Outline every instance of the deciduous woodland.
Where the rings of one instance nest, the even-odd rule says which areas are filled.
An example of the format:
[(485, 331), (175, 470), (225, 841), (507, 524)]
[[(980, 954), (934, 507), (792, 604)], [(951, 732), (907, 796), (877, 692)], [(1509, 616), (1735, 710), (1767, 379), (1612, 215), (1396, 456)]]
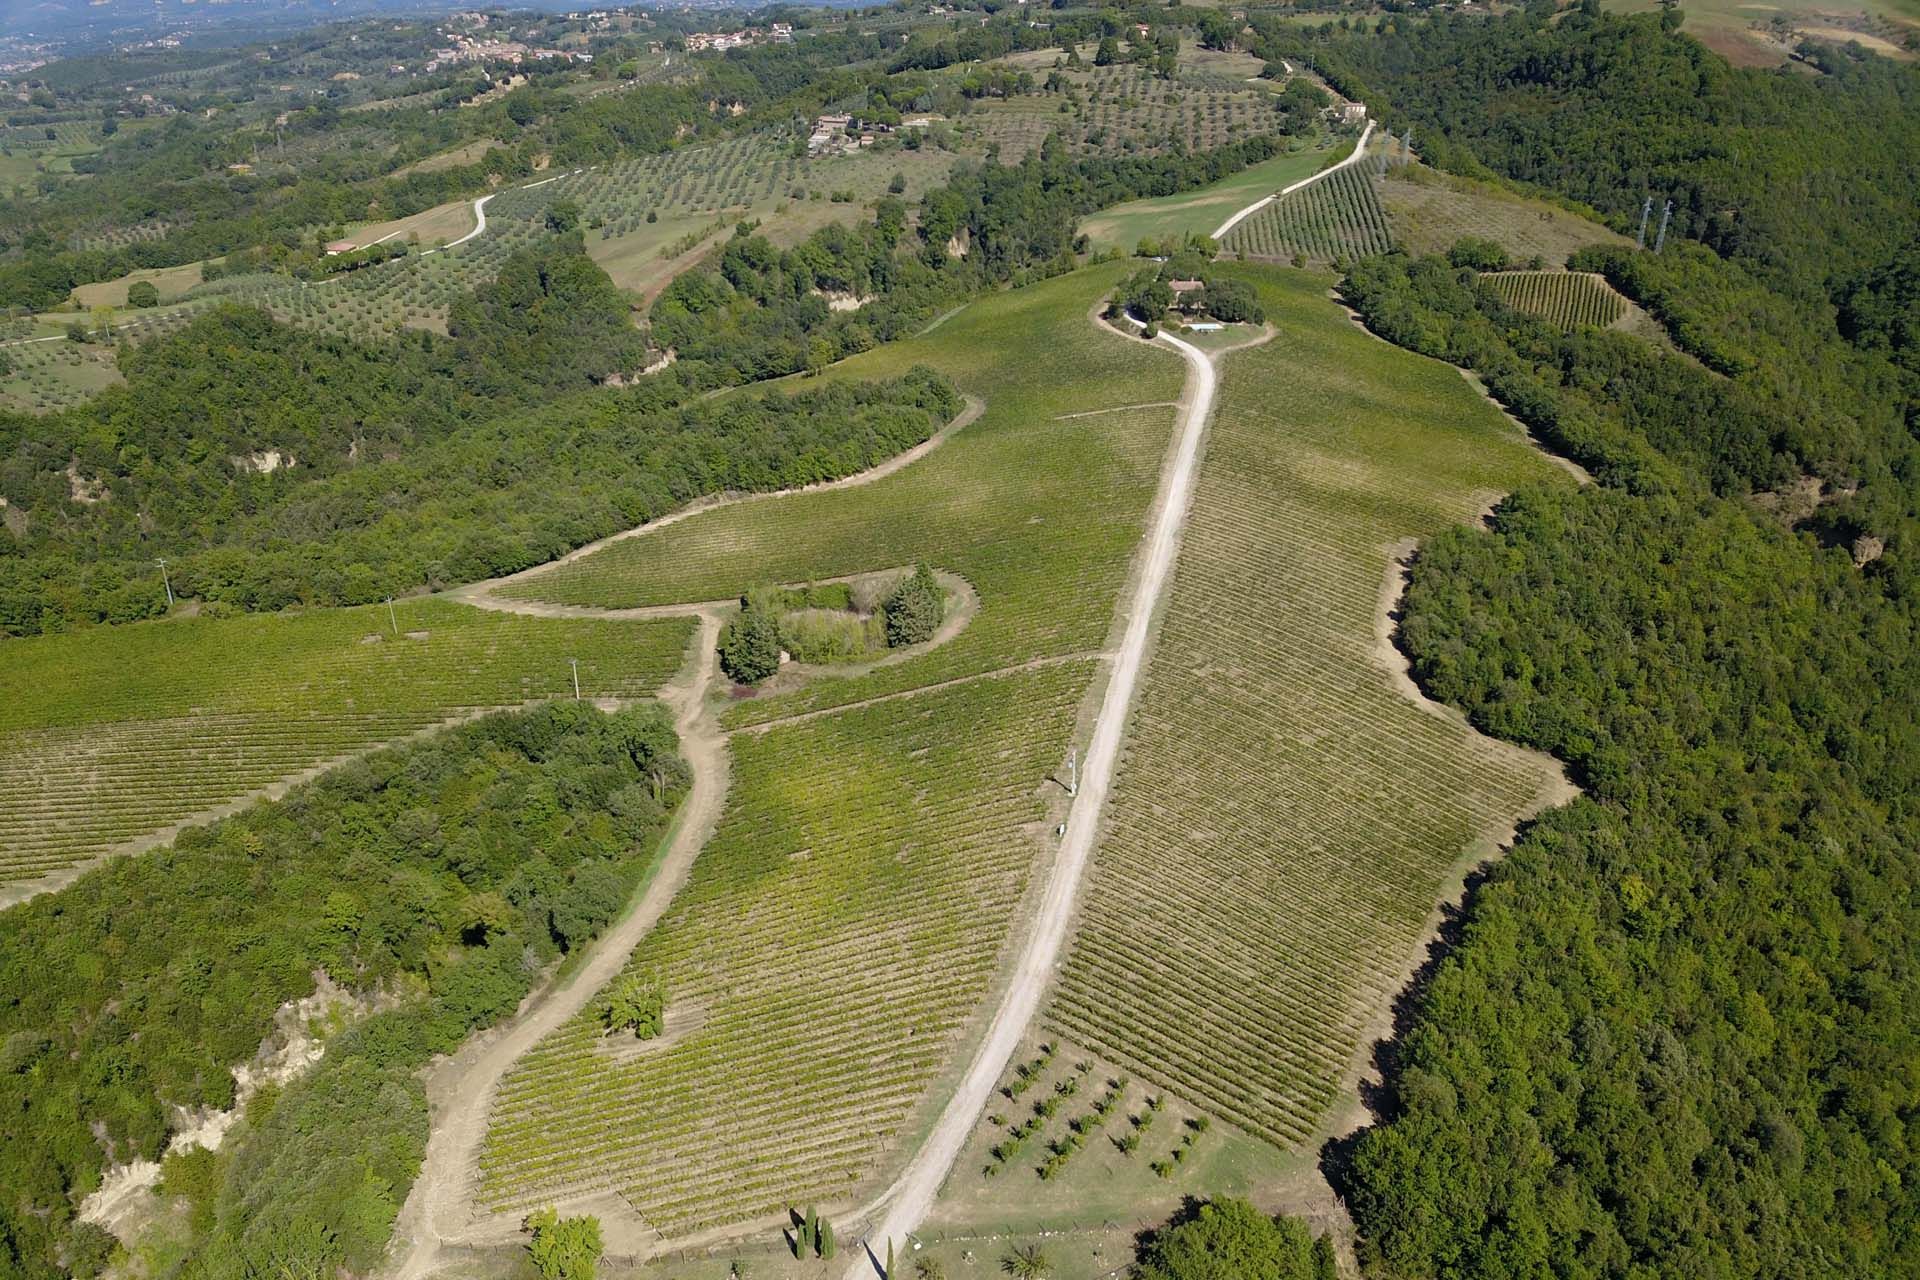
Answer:
[[(667, 717), (649, 704), (607, 715), (583, 703), (561, 703), (501, 716), (337, 769), (282, 801), (182, 835), (165, 853), (111, 862), (67, 889), (0, 914), (1, 1097), (8, 1118), (0, 1228), (17, 1275), (57, 1276), (56, 1256), (102, 1263), (103, 1231), (72, 1216), (109, 1163), (159, 1159), (161, 1186), (187, 1203), (195, 1238), (190, 1273), (207, 1277), (371, 1267), (379, 1259), (426, 1142), (426, 1103), (417, 1072), (427, 1059), (514, 1008), (547, 963), (586, 943), (628, 900), (688, 779)], [(343, 990), (346, 1017), (320, 1067), (289, 1086), (237, 1100), (234, 1072), (274, 1030), (276, 1009), (311, 995), (319, 974)], [(236, 1106), (248, 1105), (218, 1150), (169, 1142), (187, 1116)]]

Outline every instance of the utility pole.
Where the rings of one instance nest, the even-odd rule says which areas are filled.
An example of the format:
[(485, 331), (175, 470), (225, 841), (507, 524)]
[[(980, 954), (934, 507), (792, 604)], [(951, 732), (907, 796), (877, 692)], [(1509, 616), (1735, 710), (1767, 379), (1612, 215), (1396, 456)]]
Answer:
[(174, 607), (175, 601), (170, 584), (170, 576), (167, 569), (167, 563), (164, 558), (159, 558), (157, 562), (162, 571), (167, 605), (169, 611)]
[(572, 671), (572, 676), (574, 699), (579, 701), (581, 694), (578, 673), (577, 659), (571, 658), (569, 660)]
[(1071, 750), (1068, 763), (1068, 778), (1066, 788), (1067, 793), (1070, 797), (1077, 795), (1077, 747)]
[(394, 607), (394, 598), (390, 595), (387, 599), (390, 617), (390, 626), (394, 636), (398, 638), (397, 617)]
[(1405, 132), (1403, 140), (1403, 161), (1411, 163), (1412, 158), (1412, 149), (1413, 130), (1409, 124)]
[(1643, 208), (1640, 217), (1637, 235), (1637, 247), (1644, 250), (1646, 246), (1646, 232), (1651, 210), (1652, 200), (1651, 196), (1647, 196), (1643, 203)]
[(1665, 201), (1662, 219), (1654, 247), (1654, 251), (1657, 255), (1662, 251), (1667, 233), (1673, 207), (1673, 202), (1670, 198)]

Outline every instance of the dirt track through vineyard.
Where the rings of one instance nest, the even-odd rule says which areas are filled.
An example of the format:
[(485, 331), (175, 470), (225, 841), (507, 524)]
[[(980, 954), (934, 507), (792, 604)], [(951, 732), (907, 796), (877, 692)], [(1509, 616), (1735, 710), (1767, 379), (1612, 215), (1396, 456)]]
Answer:
[(433, 1273), (443, 1246), (499, 1242), (515, 1233), (517, 1222), (480, 1218), (474, 1210), (472, 1174), (499, 1083), (513, 1065), (545, 1037), (577, 1014), (619, 971), (683, 886), (723, 811), (729, 778), (729, 755), (711, 698), (723, 683), (717, 665), (717, 643), (727, 601), (631, 609), (596, 609), (503, 598), (499, 589), (621, 541), (735, 503), (871, 484), (910, 465), (977, 419), (986, 405), (970, 395), (961, 413), (920, 444), (859, 473), (834, 481), (766, 494), (730, 494), (693, 504), (669, 516), (597, 541), (535, 569), (450, 590), (445, 596), (476, 607), (546, 617), (649, 618), (693, 616), (699, 621), (685, 670), (660, 694), (674, 712), (681, 753), (691, 766), (693, 783), (677, 817), (670, 844), (636, 905), (589, 948), (585, 962), (556, 985), (534, 992), (511, 1022), (479, 1035), (435, 1069), (428, 1092), (438, 1102), (420, 1174), (395, 1226), (397, 1257), (390, 1273), (402, 1280), (418, 1280)]
[(886, 1275), (882, 1261), (889, 1241), (903, 1241), (927, 1219), (940, 1188), (1049, 987), (1065, 941), (1147, 651), (1152, 619), (1173, 566), (1197, 475), (1202, 444), (1217, 385), (1212, 361), (1201, 349), (1163, 333), (1158, 339), (1182, 353), (1191, 375), (1182, 397), (1178, 437), (1158, 494), (1141, 565), (1126, 612), (1126, 627), (1095, 723), (1080, 782), (1038, 914), (1022, 945), (1008, 986), (964, 1077), (900, 1176), (862, 1216), (871, 1223), (846, 1280)]

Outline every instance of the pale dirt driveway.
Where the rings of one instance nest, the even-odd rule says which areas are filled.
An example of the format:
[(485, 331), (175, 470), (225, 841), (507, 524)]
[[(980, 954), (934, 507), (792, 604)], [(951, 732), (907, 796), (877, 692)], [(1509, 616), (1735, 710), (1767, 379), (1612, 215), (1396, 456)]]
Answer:
[(1374, 122), (1369, 119), (1353, 151), (1340, 162), (1254, 202), (1230, 216), (1213, 232), (1211, 238), (1217, 242), (1221, 240), (1239, 223), (1277, 199), (1309, 186), (1358, 161), (1363, 154), (1375, 126)]
[(497, 1087), (508, 1070), (539, 1041), (580, 1012), (596, 993), (620, 972), (634, 948), (659, 919), (690, 874), (695, 859), (719, 819), (728, 787), (729, 758), (709, 696), (718, 684), (717, 641), (722, 619), (718, 612), (702, 611), (691, 663), (661, 695), (674, 712), (681, 753), (691, 766), (693, 782), (679, 812), (671, 843), (636, 907), (592, 945), (586, 961), (563, 985), (535, 994), (514, 1021), (493, 1033), (481, 1034), (435, 1070), (429, 1092), (446, 1100), (434, 1120), (422, 1168), (396, 1227), (396, 1240), (406, 1242), (391, 1272), (404, 1280), (417, 1280), (431, 1273), (442, 1243), (467, 1239), (476, 1220), (470, 1180)]
[(1161, 482), (1139, 572), (1126, 607), (1126, 626), (1085, 757), (1081, 781), (1036, 919), (1017, 958), (1007, 988), (970, 1066), (924, 1141), (893, 1185), (861, 1215), (872, 1222), (846, 1280), (866, 1280), (885, 1273), (882, 1262), (889, 1240), (901, 1246), (928, 1216), (940, 1187), (1033, 1018), (1053, 976), (1067, 934), (1146, 654), (1152, 618), (1171, 571), (1194, 488), (1205, 427), (1215, 399), (1216, 377), (1212, 360), (1195, 346), (1163, 333), (1157, 339), (1182, 353), (1191, 373), (1181, 404), (1177, 442)]

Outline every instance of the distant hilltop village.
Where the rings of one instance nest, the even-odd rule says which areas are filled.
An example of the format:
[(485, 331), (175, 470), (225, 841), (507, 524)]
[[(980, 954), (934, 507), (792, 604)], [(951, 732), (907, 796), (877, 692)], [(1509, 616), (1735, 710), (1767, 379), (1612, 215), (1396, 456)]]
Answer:
[(790, 43), (793, 39), (793, 27), (787, 23), (774, 23), (765, 28), (750, 27), (731, 32), (693, 33), (685, 37), (685, 47), (688, 52), (730, 49), (764, 43)]

